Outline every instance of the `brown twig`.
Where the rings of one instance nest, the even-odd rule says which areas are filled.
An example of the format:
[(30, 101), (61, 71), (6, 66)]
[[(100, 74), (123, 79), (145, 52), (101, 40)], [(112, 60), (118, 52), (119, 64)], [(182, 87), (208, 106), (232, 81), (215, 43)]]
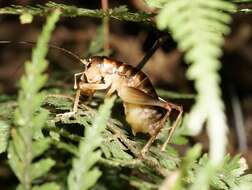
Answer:
[[(107, 57), (109, 54), (109, 17), (107, 16), (106, 15), (103, 19), (103, 24), (104, 40), (104, 53)], [(104, 12), (107, 12), (108, 10), (108, 0), (101, 0), (102, 10), (103, 8)]]

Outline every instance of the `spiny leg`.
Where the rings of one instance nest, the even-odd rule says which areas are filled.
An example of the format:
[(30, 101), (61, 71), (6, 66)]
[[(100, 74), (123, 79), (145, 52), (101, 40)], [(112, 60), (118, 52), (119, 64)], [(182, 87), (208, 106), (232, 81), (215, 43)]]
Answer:
[(156, 106), (161, 107), (167, 110), (166, 114), (162, 119), (154, 134), (149, 140), (144, 147), (141, 152), (143, 157), (149, 148), (156, 138), (160, 131), (164, 125), (164, 123), (170, 114), (171, 110), (174, 109), (181, 111), (175, 122), (168, 136), (168, 138), (162, 148), (165, 148), (166, 145), (169, 141), (173, 133), (182, 114), (182, 107), (167, 102), (161, 99), (155, 98), (138, 89), (131, 87), (122, 87), (118, 93), (124, 102), (135, 104), (150, 106)]
[(73, 108), (73, 112), (76, 113), (78, 108), (79, 101), (80, 97), (80, 92), (79, 88), (76, 92), (76, 94)]
[(79, 88), (76, 92), (76, 94), (74, 102), (73, 110), (72, 111), (61, 114), (57, 114), (57, 116), (62, 117), (70, 117), (74, 115), (75, 114), (76, 114), (78, 107), (80, 96), (80, 90)]
[(170, 141), (175, 131), (176, 127), (177, 127), (180, 120), (182, 116), (183, 110), (182, 106), (179, 106), (171, 103), (167, 103), (167, 107), (169, 107), (178, 111), (179, 112), (178, 116), (177, 116), (175, 121), (172, 126), (170, 131), (169, 132), (168, 136), (164, 144), (162, 145), (161, 150), (161, 151), (165, 151), (167, 145)]
[[(77, 112), (80, 96), (80, 91), (79, 88), (76, 92), (76, 94), (74, 102), (73, 110), (69, 112), (67, 112), (63, 114), (59, 114), (57, 115), (64, 116), (69, 116), (69, 117), (75, 114)], [(77, 83), (77, 77), (79, 76), (83, 76), (84, 74), (84, 72), (79, 72), (81, 73), (75, 73), (74, 76), (74, 89), (77, 89), (78, 88)]]
[(130, 103), (132, 104), (145, 105), (154, 106), (163, 107), (163, 103), (158, 99), (149, 95), (142, 91), (133, 87), (122, 86), (118, 91), (118, 94), (124, 102)]
[(97, 84), (93, 83), (88, 83), (80, 82), (79, 84), (79, 88), (83, 91), (85, 92), (85, 90), (104, 90), (108, 88), (111, 84), (109, 83), (105, 83), (99, 84), (101, 83)]
[[(87, 104), (90, 102), (96, 90), (102, 90), (106, 89), (111, 85), (106, 83), (98, 84), (93, 84), (81, 82), (79, 84), (79, 88), (81, 89), (82, 93), (88, 96), (87, 100), (84, 102)], [(111, 89), (110, 87), (109, 91)]]
[(74, 89), (77, 89), (78, 88), (77, 83), (77, 77), (82, 75), (83, 77), (84, 73), (85, 72), (81, 72), (79, 73), (75, 73), (74, 76)]
[(164, 117), (159, 121), (155, 124), (153, 125), (158, 125), (158, 127), (156, 128), (154, 133), (142, 149), (141, 151), (141, 155), (144, 157), (147, 152), (148, 152), (151, 145), (155, 140), (161, 131), (162, 128), (164, 127), (165, 123), (171, 112), (171, 109), (168, 109)]
[[(84, 94), (86, 94), (88, 96), (88, 100), (86, 101), (90, 101), (92, 97), (96, 90), (102, 90), (106, 89), (111, 85), (107, 83), (98, 84), (94, 84), (90, 83), (79, 82), (78, 86), (80, 91)], [(76, 109), (77, 112), (77, 109), (78, 103), (74, 109)]]

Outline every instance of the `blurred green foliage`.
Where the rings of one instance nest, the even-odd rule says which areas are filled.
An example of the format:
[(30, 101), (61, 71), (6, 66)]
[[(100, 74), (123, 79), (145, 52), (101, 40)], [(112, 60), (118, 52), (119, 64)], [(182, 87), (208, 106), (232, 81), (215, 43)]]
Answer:
[[(197, 132), (202, 126), (203, 122), (207, 119), (211, 146), (210, 158), (201, 152), (201, 145), (196, 145), (188, 150), (184, 157), (180, 155), (173, 145), (169, 145), (166, 152), (160, 152), (159, 147), (165, 138), (165, 132), (169, 127), (168, 121), (164, 132), (151, 148), (145, 158), (140, 158), (140, 151), (147, 139), (141, 136), (133, 137), (129, 132), (127, 124), (120, 118), (115, 118), (110, 115), (115, 98), (105, 99), (104, 104), (97, 109), (81, 103), (77, 112), (73, 117), (57, 117), (57, 114), (69, 111), (72, 107), (72, 101), (69, 97), (53, 95), (48, 91), (40, 91), (46, 82), (47, 78), (44, 72), (47, 66), (45, 58), (50, 35), (60, 15), (65, 16), (86, 16), (99, 18), (110, 17), (115, 19), (152, 24), (151, 19), (155, 15), (141, 12), (131, 12), (124, 6), (111, 9), (107, 12), (100, 10), (93, 10), (51, 2), (43, 6), (30, 7), (14, 6), (0, 9), (0, 14), (19, 14), (22, 22), (30, 22), (35, 15), (44, 16), (53, 11), (42, 31), (36, 47), (32, 53), (32, 59), (26, 63), (25, 73), (20, 82), (21, 86), (17, 102), (0, 95), (0, 153), (8, 152), (8, 161), (10, 167), (18, 179), (17, 189), (33, 190), (84, 189), (118, 189), (135, 188), (144, 190), (149, 189), (190, 189), (194, 190), (201, 189), (234, 189), (239, 190), (252, 188), (252, 174), (246, 174), (247, 166), (245, 160), (239, 156), (232, 157), (225, 155), (225, 148), (226, 126), (223, 105), (219, 88), (219, 77), (218, 70), (221, 65), (219, 61), (222, 52), (221, 47), (224, 39), (223, 35), (229, 32), (230, 13), (237, 10), (231, 2), (220, 0), (207, 1), (201, 0), (196, 1), (176, 0), (146, 0), (148, 5), (157, 9), (158, 13), (156, 18), (157, 28), (169, 31), (178, 44), (179, 48), (184, 52), (186, 61), (191, 64), (188, 73), (188, 79), (194, 79), (198, 95), (192, 95), (159, 91), (160, 95), (172, 98), (196, 99), (196, 104), (191, 112), (195, 117), (191, 122), (183, 121), (176, 131), (172, 141), (178, 146), (186, 143), (187, 125)], [(97, 29), (97, 37), (90, 43), (89, 54), (101, 53), (104, 41), (101, 29)], [(209, 94), (213, 94), (211, 105), (206, 106)], [(96, 100), (101, 101), (102, 96), (98, 96)], [(216, 134), (221, 135), (215, 139)]]

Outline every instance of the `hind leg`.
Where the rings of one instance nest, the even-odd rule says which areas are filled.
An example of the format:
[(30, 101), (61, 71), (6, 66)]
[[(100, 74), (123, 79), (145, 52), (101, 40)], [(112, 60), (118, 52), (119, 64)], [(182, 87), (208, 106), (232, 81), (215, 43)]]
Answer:
[(57, 114), (58, 117), (71, 117), (76, 114), (78, 107), (80, 96), (80, 92), (79, 88), (76, 92), (76, 94), (74, 102), (73, 110), (72, 111), (60, 114)]
[(179, 114), (176, 119), (173, 125), (172, 126), (167, 139), (163, 145), (161, 149), (163, 151), (165, 150), (166, 146), (170, 141), (171, 138), (182, 115), (183, 111), (182, 107), (165, 101), (160, 98), (155, 98), (138, 89), (131, 87), (122, 87), (118, 93), (124, 102), (141, 105), (152, 106), (156, 106), (161, 107), (167, 110), (167, 112), (165, 116), (159, 121), (158, 126), (155, 130), (154, 134), (151, 137), (144, 147), (141, 152), (142, 156), (143, 156), (148, 152), (149, 148), (156, 138), (163, 127), (166, 120), (169, 116), (172, 109), (179, 111)]
[(170, 103), (168, 103), (168, 101), (166, 106), (172, 109), (174, 109), (178, 111), (179, 113), (176, 118), (175, 121), (172, 126), (170, 131), (169, 132), (168, 136), (164, 144), (162, 145), (161, 150), (164, 151), (165, 151), (167, 145), (170, 141), (175, 131), (176, 127), (177, 127), (180, 120), (182, 116), (183, 110), (182, 106), (180, 106)]
[(171, 110), (172, 109), (168, 109), (166, 114), (165, 115), (161, 120), (154, 124), (155, 125), (157, 126), (154, 133), (150, 138), (143, 148), (142, 147), (141, 154), (143, 158), (149, 150), (151, 145), (155, 140), (160, 133), (162, 128), (164, 127), (166, 121), (170, 114)]

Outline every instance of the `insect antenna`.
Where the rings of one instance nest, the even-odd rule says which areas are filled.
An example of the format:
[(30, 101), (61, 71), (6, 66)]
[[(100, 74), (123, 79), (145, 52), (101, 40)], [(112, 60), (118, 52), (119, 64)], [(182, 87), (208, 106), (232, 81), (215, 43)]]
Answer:
[[(73, 58), (82, 64), (86, 65), (86, 60), (81, 58), (79, 55), (75, 54), (69, 50), (66, 49), (53, 44), (49, 44), (48, 46), (49, 48), (58, 50), (63, 52), (70, 57)], [(0, 44), (19, 44), (23, 45), (22, 44), (35, 46), (36, 44), (36, 42), (24, 41), (14, 41), (2, 40), (1, 39)]]
[(142, 69), (147, 62), (152, 56), (155, 52), (169, 37), (170, 36), (165, 35), (160, 37), (159, 37), (152, 46), (147, 52), (140, 62), (138, 64), (136, 67), (137, 72), (138, 71), (142, 70)]

